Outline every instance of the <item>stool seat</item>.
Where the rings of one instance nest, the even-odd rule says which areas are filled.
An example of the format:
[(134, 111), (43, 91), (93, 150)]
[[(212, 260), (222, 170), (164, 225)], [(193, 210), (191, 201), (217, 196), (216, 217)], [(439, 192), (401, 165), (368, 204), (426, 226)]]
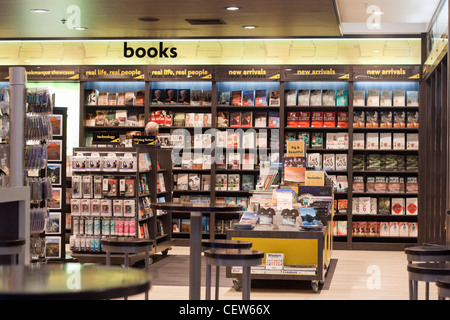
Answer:
[(436, 281), (436, 283), (437, 287), (438, 287), (450, 290), (450, 277), (446, 278), (438, 278)]
[(450, 276), (450, 263), (417, 263), (415, 264), (411, 264), (407, 266), (407, 268), (408, 272), (425, 275), (444, 276)]
[(117, 237), (113, 238), (102, 239), (102, 245), (105, 245), (119, 247), (144, 247), (149, 246), (153, 244), (152, 240), (136, 238), (131, 238), (125, 237), (123, 238)]
[(425, 246), (420, 246), (410, 247), (405, 249), (405, 253), (409, 255), (428, 256), (426, 255), (440, 256), (444, 256), (446, 255), (450, 257), (450, 246), (444, 245), (429, 245)]
[(223, 259), (235, 261), (240, 260), (240, 261), (258, 259), (262, 259), (264, 256), (264, 252), (256, 250), (244, 249), (219, 249), (215, 250), (206, 250), (204, 255), (208, 258), (221, 260)]
[(25, 239), (0, 239), (0, 248), (13, 247), (21, 246), (25, 245), (26, 242)]
[(215, 240), (202, 240), (202, 247), (205, 249), (249, 249), (252, 247), (252, 243), (247, 241), (234, 240), (230, 240), (219, 239)]

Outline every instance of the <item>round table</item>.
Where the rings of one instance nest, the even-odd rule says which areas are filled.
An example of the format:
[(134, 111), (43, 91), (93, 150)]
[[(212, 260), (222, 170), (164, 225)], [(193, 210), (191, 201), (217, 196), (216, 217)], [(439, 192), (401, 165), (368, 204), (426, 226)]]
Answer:
[(89, 265), (84, 265), (77, 263), (67, 263), (63, 264), (33, 264), (25, 266), (10, 265), (6, 266), (0, 266), (0, 300), (90, 300), (111, 299), (143, 293), (147, 292), (150, 288), (151, 279), (149, 274), (140, 269), (125, 269), (117, 266)]
[(202, 225), (201, 227), (202, 219), (202, 213), (211, 212), (238, 212), (243, 210), (242, 206), (229, 204), (225, 205), (200, 203), (151, 203), (151, 208), (155, 210), (160, 210), (184, 212), (190, 213), (190, 255), (189, 278), (189, 300), (200, 300), (201, 282), (201, 257)]

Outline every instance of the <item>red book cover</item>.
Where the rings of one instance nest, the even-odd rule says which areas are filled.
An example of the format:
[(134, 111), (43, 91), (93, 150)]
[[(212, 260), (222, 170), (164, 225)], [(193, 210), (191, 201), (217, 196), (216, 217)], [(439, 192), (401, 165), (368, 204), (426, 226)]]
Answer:
[(349, 126), (349, 113), (347, 112), (338, 112), (338, 125), (336, 126), (346, 128)]
[(298, 127), (310, 127), (310, 112), (299, 112), (298, 115)]
[(298, 127), (299, 125), (299, 112), (287, 112), (287, 127)]
[(323, 115), (325, 113), (321, 112), (312, 112), (311, 119), (311, 127), (323, 127), (324, 125), (323, 118), (324, 120)]
[(326, 127), (335, 127), (336, 125), (336, 113), (334, 112), (324, 112), (323, 121), (324, 121), (323, 126)]

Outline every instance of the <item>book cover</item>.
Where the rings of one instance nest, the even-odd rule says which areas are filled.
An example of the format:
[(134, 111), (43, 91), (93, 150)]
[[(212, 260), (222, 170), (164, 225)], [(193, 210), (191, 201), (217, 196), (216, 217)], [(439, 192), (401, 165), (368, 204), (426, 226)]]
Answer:
[(242, 91), (232, 91), (231, 100), (231, 105), (234, 106), (242, 106)]
[(125, 105), (125, 94), (127, 93), (123, 92), (118, 92), (117, 95), (117, 105)]
[(251, 111), (246, 111), (241, 113), (241, 127), (252, 127), (253, 121), (253, 112)]
[(130, 106), (135, 105), (136, 101), (136, 93), (131, 91), (127, 91), (129, 92), (125, 92), (125, 105), (126, 105)]
[(383, 150), (388, 150), (392, 149), (392, 133), (381, 132), (380, 135), (380, 149)]
[(396, 106), (405, 106), (405, 91), (403, 90), (394, 90), (393, 95), (393, 105)]
[(106, 111), (102, 110), (98, 110), (96, 111), (95, 126), (106, 126)]
[(405, 133), (393, 133), (393, 149), (396, 150), (404, 150), (405, 148)]
[(280, 121), (279, 112), (275, 111), (270, 111), (268, 114), (269, 119), (268, 124), (269, 127), (277, 127), (277, 129), (280, 125)]
[(419, 128), (419, 112), (412, 111), (408, 111), (406, 114), (407, 122), (407, 128)]
[(306, 171), (305, 174), (305, 185), (308, 186), (324, 186), (325, 180), (325, 172), (323, 171)]
[(363, 133), (354, 133), (353, 136), (353, 149), (358, 150), (363, 150), (365, 147), (365, 134)]
[(322, 155), (319, 153), (307, 153), (307, 167), (312, 168), (315, 170), (322, 170)]
[(85, 92), (85, 105), (97, 105), (97, 101), (99, 93), (98, 90), (94, 89), (86, 89)]
[(336, 113), (334, 112), (324, 112), (323, 115), (323, 127), (336, 127)]
[(353, 114), (353, 127), (356, 128), (360, 128), (365, 127), (365, 112), (363, 111), (354, 111)]
[(367, 128), (377, 128), (379, 127), (378, 116), (378, 111), (367, 111), (366, 114), (366, 120), (365, 124)]
[(267, 113), (265, 112), (255, 112), (255, 124), (254, 124), (256, 128), (260, 128), (267, 127)]
[(202, 103), (202, 90), (193, 89), (190, 93), (190, 105), (195, 106), (200, 106)]
[(227, 191), (228, 179), (227, 174), (216, 174), (216, 185), (215, 189), (218, 191)]
[(396, 128), (405, 128), (406, 126), (406, 115), (404, 111), (394, 111), (393, 118), (393, 127)]
[(296, 106), (297, 100), (297, 90), (296, 90), (288, 89), (290, 90), (285, 90), (285, 105), (288, 106)]
[(321, 132), (314, 132), (316, 133), (312, 133), (311, 138), (311, 148), (323, 148), (323, 144), (324, 142), (323, 137), (323, 133)]
[(217, 120), (218, 126), (219, 127), (228, 127), (229, 125), (229, 112), (219, 111), (218, 112)]
[(108, 92), (99, 92), (98, 95), (98, 105), (107, 105), (108, 103)]
[(337, 90), (336, 93), (336, 106), (348, 106), (348, 90), (344, 89), (345, 90)]
[(304, 183), (306, 178), (305, 174), (306, 170), (306, 157), (284, 157), (282, 160), (283, 178), (284, 182)]
[(310, 90), (299, 90), (298, 93), (298, 106), (309, 106), (310, 104)]
[(313, 106), (322, 106), (322, 90), (311, 90), (310, 93), (310, 105)]
[(347, 128), (349, 125), (349, 113), (347, 112), (337, 112), (337, 127), (343, 128)]
[(323, 90), (322, 97), (322, 105), (325, 106), (336, 106), (336, 91), (334, 90)]
[(238, 174), (228, 174), (228, 191), (239, 191), (240, 189), (240, 175)]
[(278, 90), (270, 90), (269, 101), (269, 106), (280, 106), (280, 91)]
[(267, 91), (265, 90), (255, 90), (255, 106), (267, 106)]
[(177, 102), (178, 104), (189, 105), (190, 103), (190, 89), (181, 89), (179, 90), (178, 91)]
[(323, 170), (328, 171), (335, 171), (336, 167), (335, 166), (335, 154), (324, 154), (323, 157)]
[(143, 106), (145, 103), (145, 90), (138, 90), (136, 93), (136, 100), (135, 104), (139, 106)]
[(108, 126), (118, 126), (118, 121), (116, 121), (116, 111), (114, 110), (108, 110), (107, 112), (106, 110), (105, 125)]
[(242, 191), (247, 191), (254, 190), (254, 176), (249, 174), (245, 174), (243, 175), (242, 176), (242, 180), (241, 187)]
[(287, 127), (298, 127), (299, 125), (299, 120), (298, 115), (299, 117), (299, 112), (292, 111), (288, 111), (290, 112), (287, 112)]
[(108, 93), (108, 105), (117, 105), (117, 93), (115, 92), (110, 92), (112, 93)]
[(408, 91), (406, 92), (407, 106), (419, 106), (419, 92), (417, 91)]
[(245, 90), (243, 91), (242, 100), (242, 105), (245, 106), (253, 106), (255, 105), (254, 96), (254, 91), (252, 90)]
[(409, 150), (418, 150), (419, 148), (419, 134), (415, 133), (408, 133), (406, 136), (406, 149)]
[(392, 111), (381, 111), (380, 114), (380, 128), (392, 128), (393, 124), (393, 116)]
[(178, 90), (176, 89), (166, 89), (166, 91), (164, 103), (167, 104), (175, 104), (177, 103), (178, 95)]
[(164, 104), (165, 98), (165, 90), (163, 89), (152, 89), (152, 104)]
[(240, 127), (241, 125), (241, 112), (237, 111), (239, 112), (230, 112), (230, 127)]
[(201, 100), (201, 105), (204, 106), (211, 106), (212, 104), (212, 91), (210, 90), (204, 90), (202, 91)]
[(379, 90), (368, 90), (367, 95), (367, 106), (380, 106), (380, 94)]
[(312, 111), (311, 114), (311, 127), (323, 127), (324, 125), (323, 121), (323, 117), (324, 113), (322, 112), (316, 111)]
[(309, 112), (298, 112), (298, 127), (310, 128), (310, 121), (311, 113)]
[(223, 92), (219, 92), (218, 99), (218, 104), (221, 105), (230, 105), (230, 92), (228, 91), (221, 91)]
[(404, 215), (405, 213), (405, 199), (403, 198), (392, 198), (391, 201), (391, 214), (394, 215)]
[(365, 106), (365, 91), (361, 90), (354, 90), (353, 95), (353, 106)]
[(347, 154), (336, 154), (335, 157), (335, 170), (338, 171), (347, 171), (348, 162), (347, 158)]
[(382, 90), (380, 96), (380, 106), (386, 106), (384, 107), (391, 106), (392, 106), (392, 91), (388, 90)]
[(201, 177), (202, 181), (201, 185), (203, 186), (201, 187), (203, 191), (210, 191), (211, 189), (211, 175), (207, 174), (203, 174)]

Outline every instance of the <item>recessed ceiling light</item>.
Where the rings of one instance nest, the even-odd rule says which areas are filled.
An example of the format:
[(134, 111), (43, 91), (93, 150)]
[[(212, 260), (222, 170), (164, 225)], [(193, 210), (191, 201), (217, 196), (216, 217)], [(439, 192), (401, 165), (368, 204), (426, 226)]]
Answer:
[(243, 28), (248, 29), (254, 29), (258, 27), (254, 25), (245, 25), (247, 26), (243, 26)]
[(373, 11), (373, 13), (372, 11), (373, 15), (383, 15), (384, 13), (385, 12), (377, 11)]
[(235, 11), (240, 9), (240, 7), (232, 6), (224, 8), (229, 11)]
[(379, 53), (381, 51), (377, 50), (374, 50), (373, 53)]
[(75, 27), (74, 30), (81, 31), (83, 31), (87, 29), (86, 27)]
[(45, 9), (31, 9), (30, 11), (33, 13), (46, 13), (50, 11), (51, 10)]

